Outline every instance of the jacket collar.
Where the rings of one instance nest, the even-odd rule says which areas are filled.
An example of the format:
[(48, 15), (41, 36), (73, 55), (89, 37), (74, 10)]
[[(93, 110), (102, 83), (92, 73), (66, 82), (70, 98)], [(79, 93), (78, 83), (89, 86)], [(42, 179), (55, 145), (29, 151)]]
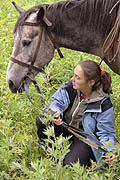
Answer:
[[(93, 103), (100, 101), (106, 97), (107, 96), (109, 95), (103, 91), (103, 86), (102, 85), (98, 88), (97, 89), (97, 90), (92, 91), (92, 93), (90, 97), (90, 99), (85, 99), (84, 101), (88, 104)], [(77, 90), (78, 95), (80, 96), (80, 91)], [(96, 104), (97, 104), (98, 103), (96, 103)]]

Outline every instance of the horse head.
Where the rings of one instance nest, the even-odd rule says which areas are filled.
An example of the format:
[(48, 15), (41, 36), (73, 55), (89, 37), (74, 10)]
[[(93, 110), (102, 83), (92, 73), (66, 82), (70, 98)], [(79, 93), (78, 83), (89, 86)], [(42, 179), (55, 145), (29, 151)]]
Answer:
[(40, 72), (43, 70), (44, 66), (50, 62), (53, 57), (54, 53), (54, 46), (49, 37), (46, 30), (47, 28), (52, 26), (52, 24), (48, 19), (46, 16), (46, 9), (48, 5), (42, 5), (38, 7), (34, 7), (26, 11), (20, 7), (18, 6), (13, 2), (13, 4), (16, 9), (20, 14), (20, 15), (16, 23), (14, 33), (14, 45), (11, 57), (10, 57), (8, 66), (7, 71), (6, 80), (9, 87), (12, 92), (15, 93), (19, 90), (22, 81), (23, 81), (27, 74), (31, 74), (35, 76)]

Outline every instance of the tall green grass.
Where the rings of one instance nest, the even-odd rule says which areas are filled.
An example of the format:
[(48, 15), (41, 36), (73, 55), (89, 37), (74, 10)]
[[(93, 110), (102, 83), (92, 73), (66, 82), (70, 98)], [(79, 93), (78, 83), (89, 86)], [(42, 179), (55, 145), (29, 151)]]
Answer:
[[(37, 116), (41, 113), (31, 105), (26, 96), (24, 92), (21, 94), (12, 94), (8, 88), (6, 84), (6, 73), (8, 61), (12, 51), (13, 41), (13, 33), (14, 25), (18, 16), (18, 14), (15, 9), (12, 5), (10, 0), (1, 0), (0, 3), (0, 72), (1, 76), (0, 85), (0, 180), (21, 180), (25, 179), (34, 180), (87, 180), (107, 180), (105, 179), (114, 180), (120, 180), (120, 147), (118, 143), (116, 143), (116, 158), (107, 169), (107, 171), (90, 172), (84, 167), (82, 167), (77, 163), (70, 167), (70, 166), (62, 167), (62, 161), (68, 149), (69, 144), (67, 139), (62, 138), (61, 136), (53, 141), (49, 138), (46, 142), (46, 146), (47, 147), (43, 146), (39, 153), (38, 146), (38, 138), (36, 134), (36, 127), (35, 120)], [(64, 53), (64, 58), (61, 60), (56, 52), (54, 58), (51, 62), (46, 68), (47, 77), (52, 79), (53, 87), (50, 85), (44, 74), (39, 74), (36, 78), (45, 99), (49, 104), (49, 98), (55, 91), (54, 87), (57, 88), (64, 82), (69, 80), (73, 74), (73, 70), (77, 63), (81, 60), (90, 59), (94, 60), (98, 62), (100, 61), (99, 57), (79, 52), (73, 51), (66, 49), (62, 49), (63, 55)], [(113, 93), (112, 97), (114, 105), (115, 119), (117, 139), (120, 140), (120, 106), (119, 108), (120, 100), (120, 76), (114, 73), (109, 69), (105, 63), (101, 65), (111, 74), (112, 78), (112, 83)], [(15, 2), (26, 9), (41, 3), (55, 3), (55, 0), (40, 0), (16, 0)], [(34, 100), (37, 105), (43, 107), (39, 98), (39, 96), (35, 91), (35, 90), (31, 85), (30, 94), (31, 96)], [(46, 132), (48, 136), (54, 136), (53, 129), (49, 127)], [(92, 163), (92, 167), (96, 167), (96, 163)], [(52, 146), (48, 147), (49, 141)], [(35, 97), (32, 97), (33, 93)], [(50, 119), (50, 116), (47, 118)]]

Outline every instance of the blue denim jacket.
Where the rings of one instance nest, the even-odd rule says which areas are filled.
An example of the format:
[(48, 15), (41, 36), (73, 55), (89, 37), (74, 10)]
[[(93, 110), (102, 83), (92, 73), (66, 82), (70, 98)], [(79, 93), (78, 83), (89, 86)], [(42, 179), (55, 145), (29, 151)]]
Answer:
[[(94, 108), (86, 109), (83, 114), (82, 119), (82, 124), (84, 131), (85, 131), (91, 134), (91, 135), (94, 134), (99, 141), (103, 144), (108, 151), (112, 151), (114, 147), (115, 141), (115, 136), (116, 138), (114, 127), (114, 116), (113, 107), (112, 107), (107, 110), (103, 112), (102, 111), (101, 105), (109, 96), (108, 94), (107, 96), (103, 98), (100, 102), (99, 107), (98, 106)], [(64, 87), (66, 86), (66, 83), (64, 83), (54, 94), (51, 98), (51, 100), (50, 109), (55, 112), (59, 112), (61, 113), (61, 117), (63, 118), (63, 114), (64, 112), (68, 107), (70, 103), (69, 95), (68, 94)], [(101, 157), (103, 153), (99, 150), (94, 149), (96, 148), (91, 147), (97, 162)], [(96, 128), (97, 126), (97, 130), (96, 132)], [(97, 98), (96, 96), (95, 100)], [(94, 103), (94, 98), (93, 101)], [(109, 146), (108, 144), (109, 141)]]

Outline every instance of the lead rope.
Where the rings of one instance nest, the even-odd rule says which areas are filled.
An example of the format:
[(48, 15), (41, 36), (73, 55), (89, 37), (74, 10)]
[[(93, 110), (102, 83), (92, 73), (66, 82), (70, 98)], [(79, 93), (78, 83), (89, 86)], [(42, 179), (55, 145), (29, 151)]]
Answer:
[[(25, 79), (23, 82), (24, 84), (24, 88), (26, 95), (27, 96), (29, 101), (31, 102), (33, 106), (44, 113), (46, 113), (46, 111), (45, 110), (38, 107), (31, 99), (29, 95), (29, 84)], [(37, 82), (35, 81), (36, 80), (27, 75), (27, 77), (29, 77), (31, 81), (34, 85), (37, 91), (40, 95), (41, 101), (45, 104), (45, 100), (44, 99), (41, 95), (42, 94), (38, 85), (37, 86)]]

